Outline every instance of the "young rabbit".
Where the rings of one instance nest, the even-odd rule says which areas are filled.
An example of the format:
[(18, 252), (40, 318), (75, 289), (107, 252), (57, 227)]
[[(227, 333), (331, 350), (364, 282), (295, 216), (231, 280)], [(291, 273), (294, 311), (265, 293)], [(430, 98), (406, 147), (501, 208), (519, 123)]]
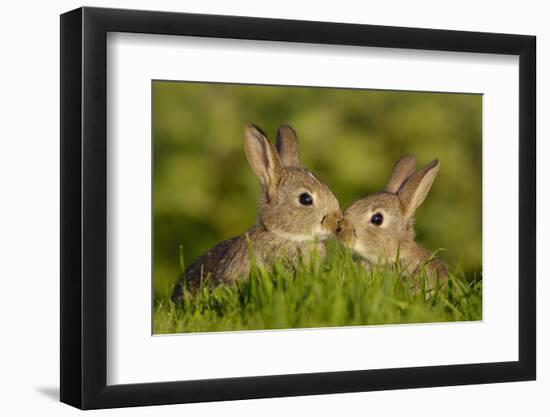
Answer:
[(429, 289), (434, 289), (439, 281), (443, 281), (447, 275), (447, 269), (444, 263), (432, 258), (434, 254), (415, 242), (414, 229), (414, 215), (416, 210), (425, 199), (434, 181), (439, 169), (439, 163), (437, 159), (415, 172), (416, 162), (414, 155), (406, 155), (395, 163), (390, 179), (383, 191), (354, 202), (344, 213), (344, 220), (339, 224), (337, 232), (338, 239), (346, 246), (352, 249), (369, 264), (384, 263), (391, 263), (398, 259), (408, 275), (413, 275), (424, 267), (428, 277)]
[[(184, 278), (189, 288), (196, 288), (201, 280), (208, 276), (213, 285), (222, 282), (231, 284), (238, 280), (246, 278), (250, 270), (250, 249), (256, 263), (269, 267), (277, 259), (281, 259), (290, 264), (294, 263), (302, 256), (308, 256), (314, 244), (319, 256), (324, 256), (325, 248), (322, 241), (334, 233), (342, 215), (338, 202), (328, 186), (309, 171), (300, 166), (296, 133), (289, 125), (283, 125), (277, 130), (276, 149), (257, 126), (250, 124), (244, 128), (244, 148), (249, 163), (254, 173), (259, 177), (262, 187), (257, 223), (249, 229), (246, 233), (220, 243), (198, 258), (186, 269)], [(179, 281), (172, 294), (173, 301), (181, 299), (183, 292)]]

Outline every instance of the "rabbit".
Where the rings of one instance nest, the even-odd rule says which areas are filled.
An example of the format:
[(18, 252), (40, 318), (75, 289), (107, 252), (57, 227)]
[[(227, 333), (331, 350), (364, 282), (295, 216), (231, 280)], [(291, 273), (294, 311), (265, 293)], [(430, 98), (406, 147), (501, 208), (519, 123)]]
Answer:
[[(297, 137), (295, 131), (288, 125), (280, 126), (277, 133), (276, 149), (259, 128), (251, 123), (244, 127), (244, 150), (253, 172), (259, 177), (262, 188), (257, 221), (246, 233), (221, 242), (194, 261), (186, 270), (183, 278), (190, 289), (196, 288), (207, 275), (211, 283), (215, 285), (221, 283), (232, 284), (247, 277), (250, 270), (250, 249), (256, 263), (268, 267), (277, 259), (282, 259), (287, 263), (292, 264), (315, 249), (320, 258), (327, 255), (323, 241), (335, 233), (338, 224), (343, 217), (338, 201), (327, 185), (311, 172), (300, 166)], [(174, 289), (172, 296), (173, 301), (181, 300), (183, 294), (182, 283), (180, 280)]]
[(407, 276), (416, 275), (424, 267), (428, 278), (428, 292), (434, 290), (439, 284), (444, 282), (448, 274), (447, 266), (441, 261), (433, 258), (433, 253), (415, 242), (414, 223), (414, 215), (416, 210), (425, 199), (437, 175), (440, 165), (437, 159), (416, 171), (416, 158), (412, 155), (405, 155), (394, 164), (393, 171), (384, 191), (368, 196), (353, 203), (344, 213), (344, 217), (337, 229), (338, 240), (345, 246), (353, 250), (368, 265), (394, 262), (398, 258)]

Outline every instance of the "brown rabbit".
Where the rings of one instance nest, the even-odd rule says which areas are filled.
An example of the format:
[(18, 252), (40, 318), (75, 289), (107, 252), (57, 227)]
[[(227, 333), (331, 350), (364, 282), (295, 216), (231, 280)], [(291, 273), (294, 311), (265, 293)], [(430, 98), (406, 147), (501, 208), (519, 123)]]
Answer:
[[(186, 269), (184, 278), (189, 288), (196, 288), (201, 280), (208, 277), (213, 284), (224, 283), (230, 284), (246, 278), (250, 270), (250, 249), (253, 254), (256, 263), (269, 267), (277, 258), (291, 264), (311, 252), (313, 244), (321, 257), (325, 255), (325, 245), (321, 242), (334, 233), (342, 215), (338, 202), (328, 186), (309, 171), (300, 166), (296, 132), (289, 125), (282, 125), (277, 132), (276, 149), (257, 126), (250, 124), (244, 128), (244, 146), (246, 155), (253, 172), (259, 177), (262, 187), (257, 223), (249, 229), (246, 233), (220, 243), (198, 258)], [(172, 294), (173, 301), (181, 299), (183, 292), (179, 281)]]
[(434, 288), (440, 280), (444, 280), (448, 274), (446, 265), (437, 259), (432, 259), (433, 253), (415, 242), (414, 227), (414, 215), (416, 210), (425, 199), (435, 179), (439, 169), (439, 163), (437, 159), (417, 171), (415, 157), (407, 154), (395, 163), (390, 179), (384, 191), (369, 196), (353, 203), (344, 213), (344, 219), (340, 224), (337, 231), (338, 239), (346, 246), (352, 249), (370, 265), (378, 263), (392, 263), (398, 258), (408, 275), (413, 275), (424, 267), (429, 279), (430, 289)]

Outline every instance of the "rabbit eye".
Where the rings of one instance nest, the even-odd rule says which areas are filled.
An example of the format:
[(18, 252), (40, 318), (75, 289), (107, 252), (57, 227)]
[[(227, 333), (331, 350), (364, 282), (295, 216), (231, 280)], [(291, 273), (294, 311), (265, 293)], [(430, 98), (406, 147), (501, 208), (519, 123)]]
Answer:
[(306, 206), (311, 206), (313, 203), (313, 199), (311, 195), (307, 193), (302, 193), (301, 195), (300, 193), (299, 200), (300, 204)]
[(382, 214), (377, 212), (378, 213), (373, 214), (371, 218), (371, 223), (377, 226), (383, 225), (382, 224), (384, 219)]

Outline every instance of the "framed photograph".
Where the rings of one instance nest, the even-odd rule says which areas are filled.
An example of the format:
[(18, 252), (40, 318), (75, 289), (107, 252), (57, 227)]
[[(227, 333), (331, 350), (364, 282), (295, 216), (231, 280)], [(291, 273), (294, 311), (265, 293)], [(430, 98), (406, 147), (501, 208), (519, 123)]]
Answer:
[(536, 377), (535, 254), (536, 245), (535, 40), (533, 36), (83, 7), (61, 15), (61, 402), (86, 409), (532, 380)]

